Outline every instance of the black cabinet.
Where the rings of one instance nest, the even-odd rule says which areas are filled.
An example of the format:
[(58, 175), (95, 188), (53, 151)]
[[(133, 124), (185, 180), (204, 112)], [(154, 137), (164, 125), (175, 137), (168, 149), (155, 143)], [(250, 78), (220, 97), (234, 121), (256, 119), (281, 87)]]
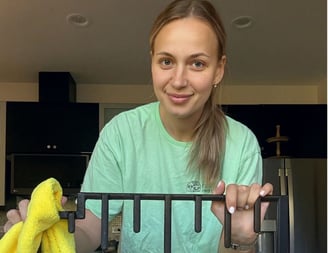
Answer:
[(226, 114), (248, 126), (254, 132), (257, 137), (262, 150), (262, 155), (264, 158), (276, 155), (276, 143), (267, 143), (267, 139), (276, 135), (276, 126), (280, 124), (280, 136), (288, 136), (288, 142), (281, 142), (281, 155), (299, 158), (327, 158), (327, 105), (323, 104), (309, 105), (280, 105), (225, 105), (223, 108)]
[(75, 194), (79, 192), (89, 160), (89, 155), (85, 154), (21, 154), (12, 154), (10, 157), (10, 191), (12, 194), (23, 195), (30, 195), (35, 187), (41, 182), (51, 177), (56, 178), (59, 182), (63, 190), (64, 194)]
[(98, 138), (99, 130), (99, 105), (95, 103), (48, 103), (26, 102), (7, 102), (6, 137), (6, 154), (19, 153), (59, 153), (63, 154), (86, 153), (91, 153)]

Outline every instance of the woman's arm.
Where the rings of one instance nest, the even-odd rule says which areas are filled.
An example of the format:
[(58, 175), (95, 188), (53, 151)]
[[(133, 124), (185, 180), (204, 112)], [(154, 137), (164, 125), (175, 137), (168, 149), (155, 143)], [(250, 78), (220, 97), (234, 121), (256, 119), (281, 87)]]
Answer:
[(244, 246), (242, 250), (227, 248), (224, 247), (224, 237), (223, 232), (220, 239), (219, 247), (218, 252), (219, 253), (255, 253), (255, 244), (249, 247), (248, 246), (246, 247), (250, 249), (245, 249), (245, 247)]
[(88, 210), (86, 210), (86, 214), (85, 219), (80, 220), (76, 220), (75, 236), (76, 250), (77, 253), (89, 253), (94, 251), (98, 248), (100, 244), (101, 232), (101, 220), (96, 216)]

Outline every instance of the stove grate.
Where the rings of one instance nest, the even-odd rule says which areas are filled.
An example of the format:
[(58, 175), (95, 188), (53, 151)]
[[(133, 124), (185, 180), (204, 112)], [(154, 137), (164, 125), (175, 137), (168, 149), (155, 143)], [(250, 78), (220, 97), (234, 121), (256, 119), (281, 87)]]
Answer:
[[(108, 247), (108, 210), (110, 200), (133, 200), (134, 209), (133, 211), (134, 227), (133, 229), (135, 233), (141, 232), (140, 231), (141, 218), (140, 220), (141, 204), (142, 200), (164, 200), (164, 253), (171, 253), (171, 213), (172, 201), (194, 201), (195, 212), (194, 225), (195, 232), (201, 232), (202, 201), (225, 201), (225, 195), (202, 194), (149, 194), (127, 193), (96, 193), (82, 192), (77, 194), (77, 206), (76, 211), (60, 211), (60, 218), (68, 220), (68, 228), (69, 232), (74, 233), (75, 229), (75, 219), (85, 219), (85, 203), (87, 199), (96, 199), (101, 200), (102, 204), (101, 221), (101, 249), (104, 253)], [(277, 241), (274, 253), (289, 253), (288, 224), (288, 196), (268, 196), (258, 198), (254, 207), (254, 232), (260, 233), (261, 225), (260, 217), (261, 209), (261, 202), (276, 202), (277, 204), (276, 212), (277, 216)], [(224, 244), (227, 248), (231, 246), (231, 214), (225, 209), (224, 232), (223, 230), (225, 239)]]

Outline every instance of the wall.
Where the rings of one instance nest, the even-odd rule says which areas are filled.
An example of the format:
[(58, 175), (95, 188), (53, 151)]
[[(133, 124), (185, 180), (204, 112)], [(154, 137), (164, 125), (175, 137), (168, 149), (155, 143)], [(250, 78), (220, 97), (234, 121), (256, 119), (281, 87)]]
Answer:
[[(307, 85), (287, 84), (282, 84), (262, 85), (258, 84), (228, 85), (224, 84), (221, 88), (221, 93), (218, 97), (218, 102), (225, 104), (326, 104), (327, 98), (326, 80), (318, 84)], [(77, 102), (84, 102), (113, 103), (144, 103), (155, 100), (151, 85), (117, 85), (95, 84), (77, 84)], [(38, 101), (38, 83), (0, 83), (0, 101)]]

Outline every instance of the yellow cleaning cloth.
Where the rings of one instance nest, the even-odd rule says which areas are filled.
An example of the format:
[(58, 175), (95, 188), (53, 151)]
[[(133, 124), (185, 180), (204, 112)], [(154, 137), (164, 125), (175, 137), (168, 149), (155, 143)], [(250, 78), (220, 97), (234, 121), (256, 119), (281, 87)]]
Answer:
[(0, 241), (0, 253), (37, 253), (41, 243), (41, 253), (75, 253), (75, 246), (74, 235), (68, 232), (68, 227), (67, 220), (60, 220), (59, 214), (58, 212), (63, 210), (61, 205), (62, 189), (58, 181), (53, 178), (49, 178), (38, 185), (34, 190), (31, 196), (31, 200), (28, 207), (26, 222), (20, 222), (14, 225), (3, 237)]

